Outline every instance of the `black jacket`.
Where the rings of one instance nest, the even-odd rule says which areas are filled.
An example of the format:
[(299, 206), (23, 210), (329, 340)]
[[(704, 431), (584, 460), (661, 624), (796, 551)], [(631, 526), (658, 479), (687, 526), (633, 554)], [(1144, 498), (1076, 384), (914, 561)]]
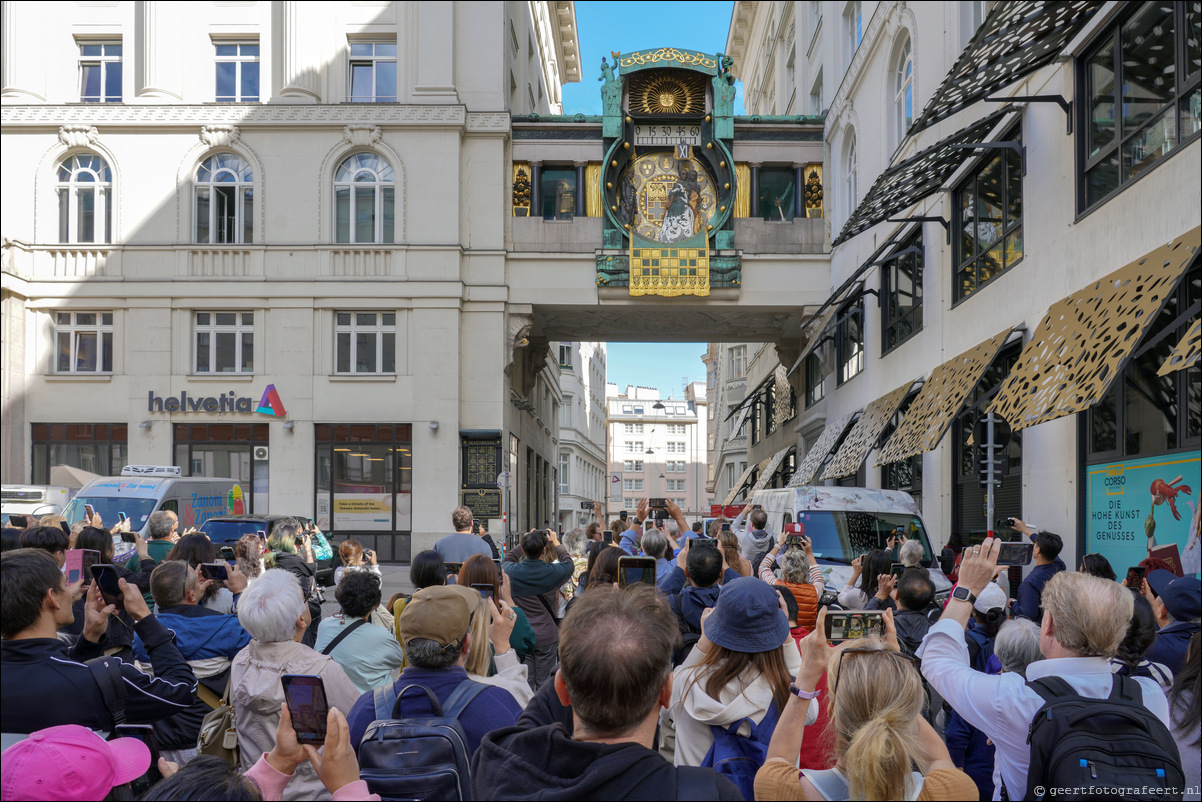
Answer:
[[(114, 723), (94, 678), (84, 661), (103, 655), (107, 642), (94, 644), (82, 638), (70, 649), (58, 639), (39, 638), (0, 642), (0, 728), (6, 733), (27, 733), (62, 724), (77, 724), (97, 730), (111, 730)], [(152, 614), (133, 626), (147, 648), (156, 676), (150, 677), (128, 662), (121, 665), (127, 696), (124, 704), (129, 723), (151, 723), (189, 708), (195, 696), (196, 678), (174, 642), (172, 634)]]
[(472, 796), (477, 799), (532, 800), (677, 800), (678, 771), (690, 771), (698, 787), (687, 798), (711, 800), (742, 800), (741, 794), (731, 781), (711, 770), (677, 768), (650, 749), (636, 743), (606, 744), (575, 741), (557, 724), (526, 730), (517, 727), (500, 729), (487, 734), (472, 759)]
[(562, 724), (568, 736), (572, 735), (574, 727), (574, 720), (571, 708), (562, 704), (554, 688), (555, 682), (545, 682), (528, 703), (515, 725), (521, 729), (532, 729), (556, 723)]

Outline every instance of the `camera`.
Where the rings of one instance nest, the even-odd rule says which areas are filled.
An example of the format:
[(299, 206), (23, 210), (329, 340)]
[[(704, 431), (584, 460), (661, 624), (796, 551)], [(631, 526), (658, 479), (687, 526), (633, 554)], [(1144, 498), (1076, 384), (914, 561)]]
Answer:
[(1011, 516), (1006, 518), (1000, 518), (995, 521), (995, 529), (1011, 528), (1010, 529), (1014, 528), (1015, 519)]

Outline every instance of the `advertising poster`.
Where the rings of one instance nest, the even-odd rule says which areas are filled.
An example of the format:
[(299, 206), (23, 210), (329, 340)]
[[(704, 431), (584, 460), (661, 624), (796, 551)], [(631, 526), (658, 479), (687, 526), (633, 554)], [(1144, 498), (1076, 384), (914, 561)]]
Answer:
[(1196, 574), (1200, 571), (1199, 518), (1199, 494), (1202, 490), (1202, 461), (1197, 454), (1176, 454), (1123, 461), (1087, 467), (1087, 523), (1086, 552), (1105, 555), (1118, 577), (1124, 577), (1129, 567), (1137, 565), (1152, 549), (1176, 544), (1185, 575)]

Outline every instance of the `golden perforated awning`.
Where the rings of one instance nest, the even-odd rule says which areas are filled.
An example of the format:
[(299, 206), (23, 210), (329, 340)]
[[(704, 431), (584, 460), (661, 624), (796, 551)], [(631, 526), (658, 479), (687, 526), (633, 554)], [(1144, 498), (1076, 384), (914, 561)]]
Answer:
[(892, 418), (914, 382), (908, 382), (888, 394), (874, 401), (866, 408), (849, 433), (823, 473), (821, 479), (836, 479), (856, 473), (883, 430)]
[(1160, 377), (1176, 371), (1197, 365), (1199, 361), (1200, 349), (1202, 345), (1202, 320), (1195, 320), (1186, 334), (1169, 355), (1158, 371)]
[(732, 505), (737, 497), (744, 489), (752, 472), (756, 469), (757, 465), (749, 465), (740, 476), (737, 481), (733, 484), (730, 492), (723, 502), (723, 506), (727, 506)]
[(858, 410), (828, 424), (814, 444), (808, 450), (803, 461), (794, 474), (787, 487), (797, 487), (807, 485), (812, 481), (825, 458), (850, 424), (853, 418), (859, 412)]
[(879, 452), (875, 465), (880, 466), (933, 450), (938, 444), (949, 425), (961, 409), (966, 398), (976, 385), (1012, 332), (1010, 327), (993, 337), (941, 364), (933, 371), (887, 444)]
[(752, 488), (752, 492), (765, 488), (779, 467), (788, 452), (793, 446), (787, 446), (775, 453), (768, 459), (765, 467), (760, 470), (756, 483)]
[(1052, 305), (988, 409), (1004, 416), (1013, 431), (1082, 411), (1096, 404), (1105, 394), (1149, 326), (1164, 305), (1199, 248), (1202, 227), (1196, 227), (1171, 242)]

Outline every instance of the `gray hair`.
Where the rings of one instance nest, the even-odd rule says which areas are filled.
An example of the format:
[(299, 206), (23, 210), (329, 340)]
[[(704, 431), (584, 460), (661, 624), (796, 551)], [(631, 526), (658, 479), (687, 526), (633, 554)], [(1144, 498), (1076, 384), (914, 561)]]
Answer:
[(444, 669), (453, 665), (457, 660), (460, 654), (462, 646), (462, 641), (454, 642), (446, 647), (434, 640), (422, 638), (413, 638), (404, 645), (404, 650), (410, 664), (417, 668), (428, 669)]
[(795, 547), (787, 549), (779, 555), (779, 562), (781, 569), (781, 580), (795, 584), (809, 583), (809, 563), (803, 550)]
[(578, 527), (573, 529), (564, 536), (564, 546), (571, 555), (575, 557), (584, 557), (586, 553), (586, 548), (587, 540), (584, 531)]
[(306, 612), (306, 603), (295, 575), (285, 569), (272, 569), (266, 571), (243, 592), (239, 600), (237, 613), (239, 622), (250, 635), (259, 641), (269, 643), (292, 641), (296, 630), (296, 621)]
[(643, 552), (648, 556), (658, 558), (663, 558), (668, 547), (668, 540), (658, 529), (650, 529), (646, 531), (641, 540), (641, 547)]
[(994, 651), (1002, 665), (1003, 671), (1019, 674), (1023, 677), (1030, 663), (1043, 659), (1040, 649), (1040, 627), (1033, 621), (1023, 618), (1004, 621), (995, 639)]
[(924, 549), (922, 543), (917, 540), (908, 540), (902, 546), (899, 552), (899, 559), (901, 563), (907, 567), (918, 567), (921, 560), (924, 555)]
[(177, 523), (168, 512), (161, 510), (150, 514), (147, 525), (148, 533), (151, 539), (164, 539), (170, 536)]

